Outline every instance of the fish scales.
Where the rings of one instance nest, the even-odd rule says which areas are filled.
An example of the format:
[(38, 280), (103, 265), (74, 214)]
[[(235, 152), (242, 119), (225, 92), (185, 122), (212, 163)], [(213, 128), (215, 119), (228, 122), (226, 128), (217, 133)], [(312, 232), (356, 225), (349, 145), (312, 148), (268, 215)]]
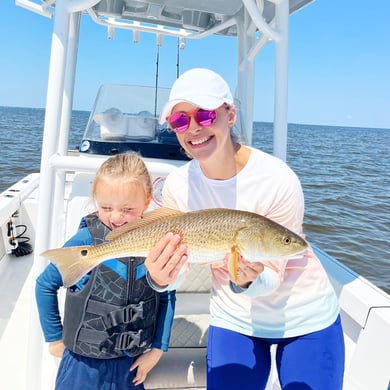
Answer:
[[(250, 212), (226, 209), (209, 209), (185, 213), (165, 208), (161, 208), (144, 214), (143, 218), (116, 229), (107, 235), (107, 242), (96, 246), (87, 246), (60, 248), (46, 251), (41, 255), (50, 259), (58, 268), (62, 276), (65, 286), (70, 286), (97, 265), (106, 260), (126, 256), (147, 256), (150, 250), (166, 233), (171, 232), (180, 234), (182, 238), (182, 243), (188, 247), (188, 262), (193, 263), (211, 263), (222, 259), (231, 251), (231, 262), (237, 262), (237, 254), (241, 254), (246, 259), (250, 261), (259, 261), (263, 259), (284, 258), (301, 252), (306, 248), (307, 244), (301, 237), (282, 226), (262, 216)], [(238, 270), (237, 264), (230, 264), (230, 269)]]
[[(240, 229), (238, 217), (227, 217), (222, 219), (220, 213), (200, 213), (186, 214), (165, 219), (130, 231), (121, 235), (113, 241), (120, 247), (129, 247), (138, 254), (148, 254), (150, 249), (162, 236), (168, 232), (176, 233), (181, 235), (183, 244), (187, 245), (195, 251), (192, 262), (202, 262), (206, 259), (198, 259), (197, 250), (207, 250), (212, 253), (217, 250), (222, 251), (222, 255), (228, 251), (234, 242), (236, 234), (236, 230)], [(129, 239), (136, 241), (131, 243), (128, 242)], [(247, 221), (241, 226), (247, 226)], [(128, 254), (124, 248), (123, 253)], [(235, 231), (231, 228), (235, 225)]]

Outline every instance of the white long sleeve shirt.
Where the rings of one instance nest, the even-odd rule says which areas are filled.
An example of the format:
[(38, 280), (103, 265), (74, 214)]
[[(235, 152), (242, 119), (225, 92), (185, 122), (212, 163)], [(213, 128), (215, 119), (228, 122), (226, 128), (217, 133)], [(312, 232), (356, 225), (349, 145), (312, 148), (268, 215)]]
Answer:
[[(337, 298), (326, 273), (310, 246), (304, 253), (291, 258), (265, 262), (265, 270), (247, 289), (241, 290), (232, 288), (226, 267), (212, 268), (212, 292), (210, 304), (211, 324), (252, 336), (270, 338), (292, 337), (324, 329), (335, 321), (339, 311)], [(304, 199), (300, 181), (292, 170), (281, 160), (256, 149), (251, 148), (250, 158), (244, 168), (233, 178), (226, 180), (211, 180), (204, 175), (197, 161), (193, 160), (169, 174), (166, 180), (163, 191), (163, 206), (184, 211), (191, 211), (209, 208), (228, 208), (255, 212), (276, 222), (303, 236), (302, 228), (304, 212)]]

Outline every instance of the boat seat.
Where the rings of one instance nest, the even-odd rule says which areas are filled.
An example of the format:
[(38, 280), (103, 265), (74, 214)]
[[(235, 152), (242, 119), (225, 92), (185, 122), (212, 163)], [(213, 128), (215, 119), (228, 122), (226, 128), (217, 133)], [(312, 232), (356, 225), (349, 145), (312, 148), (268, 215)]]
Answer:
[(95, 177), (95, 173), (77, 172), (72, 179), (72, 185), (67, 202), (67, 206), (65, 228), (65, 241), (75, 234), (79, 225), (81, 218), (95, 210), (93, 201), (91, 200), (92, 184)]
[[(71, 191), (69, 198), (71, 199), (77, 196), (79, 196), (90, 197), (92, 192), (92, 184), (95, 177), (95, 173), (91, 173), (79, 172), (74, 174)], [(100, 162), (103, 163), (104, 159)]]
[(90, 197), (86, 196), (76, 196), (69, 200), (67, 208), (67, 213), (65, 229), (65, 242), (70, 238), (76, 233), (82, 217), (89, 214), (94, 210), (94, 206), (92, 201), (91, 201)]
[(92, 118), (100, 128), (100, 137), (104, 140), (121, 140), (125, 141), (128, 140), (147, 142), (151, 141), (155, 139), (155, 131), (157, 124), (157, 120), (149, 111), (141, 111), (135, 115), (123, 113), (117, 108), (112, 107), (103, 112), (97, 113)]
[(176, 296), (176, 307), (169, 348), (168, 352), (164, 353), (160, 361), (148, 375), (145, 384), (145, 389), (206, 389), (206, 350), (209, 321), (209, 306), (211, 283), (211, 276), (210, 267), (192, 264), (190, 269), (183, 283), (177, 291)]

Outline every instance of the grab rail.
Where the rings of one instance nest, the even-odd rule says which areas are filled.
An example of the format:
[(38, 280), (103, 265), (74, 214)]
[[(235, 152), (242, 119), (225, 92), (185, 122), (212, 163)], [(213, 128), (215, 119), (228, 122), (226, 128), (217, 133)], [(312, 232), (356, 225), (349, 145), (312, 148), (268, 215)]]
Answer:
[(0, 194), (0, 226), (3, 226), (15, 212), (19, 209), (21, 204), (32, 192), (38, 188), (39, 184), (39, 173), (32, 173), (27, 176), (16, 183)]

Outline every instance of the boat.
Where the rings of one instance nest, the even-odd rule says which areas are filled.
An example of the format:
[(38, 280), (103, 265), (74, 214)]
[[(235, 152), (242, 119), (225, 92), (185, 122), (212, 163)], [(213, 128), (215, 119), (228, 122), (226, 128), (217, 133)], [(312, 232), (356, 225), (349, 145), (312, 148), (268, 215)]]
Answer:
[[(153, 177), (154, 193), (152, 207), (161, 206), (161, 190), (167, 173), (187, 160), (171, 132), (156, 120), (169, 91), (156, 85), (140, 86), (104, 84), (99, 90), (83, 138), (77, 151), (67, 149), (74, 91), (81, 18), (89, 18), (106, 30), (110, 39), (118, 29), (128, 30), (135, 37), (141, 32), (156, 35), (158, 41), (163, 36), (176, 37), (181, 48), (188, 39), (200, 40), (212, 35), (236, 38), (238, 55), (236, 99), (239, 103), (241, 128), (245, 129), (243, 137), (248, 145), (252, 143), (254, 96), (255, 58), (268, 43), (275, 46), (274, 142), (273, 154), (282, 159), (287, 159), (287, 98), (288, 28), (290, 15), (311, 5), (312, 0), (169, 0), (16, 0), (16, 5), (54, 20), (40, 172), (28, 175), (0, 194), (0, 303), (0, 346), (1, 388), (16, 390), (52, 390), (59, 361), (49, 355), (41, 333), (34, 297), (34, 281), (46, 264), (39, 254), (50, 247), (58, 247), (76, 230), (81, 216), (87, 212), (90, 187), (94, 172), (109, 155), (134, 149), (142, 154)], [(389, 389), (390, 367), (390, 296), (370, 282), (327, 254), (324, 250), (314, 245), (315, 250), (327, 272), (339, 299), (346, 346), (346, 357), (344, 389), (379, 390)], [(207, 267), (194, 267), (177, 294), (177, 304), (170, 348), (145, 381), (145, 389), (205, 389), (205, 358), (210, 282)], [(274, 366), (266, 389), (281, 389)]]

